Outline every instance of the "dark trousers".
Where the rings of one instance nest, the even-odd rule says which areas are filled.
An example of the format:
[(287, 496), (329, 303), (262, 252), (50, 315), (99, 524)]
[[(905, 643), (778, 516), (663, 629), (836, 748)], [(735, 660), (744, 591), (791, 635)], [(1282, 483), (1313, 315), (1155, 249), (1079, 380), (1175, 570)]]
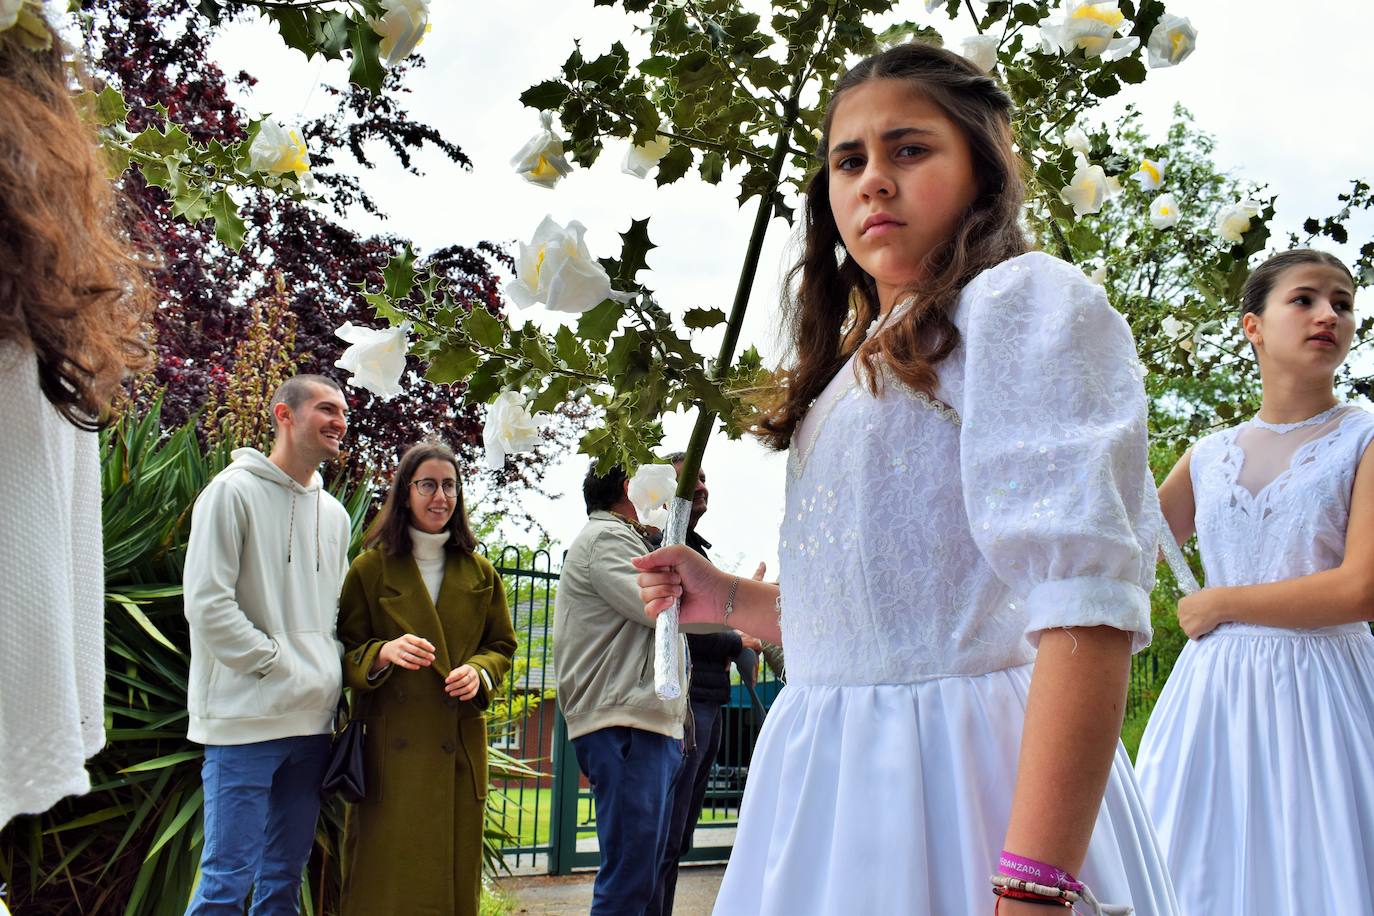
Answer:
[(667, 843), (661, 864), (653, 903), (646, 911), (646, 916), (671, 916), (680, 861), (692, 848), (692, 838), (703, 807), (709, 774), (721, 744), (723, 728), (722, 706), (718, 702), (691, 701), (691, 708), (696, 730), (696, 747), (684, 757), (683, 766), (673, 790), (672, 809), (668, 828)]
[(672, 805), (671, 789), (684, 761), (680, 740), (640, 729), (619, 726), (602, 729), (572, 740), (580, 768), (589, 780), (595, 804), (595, 818), (601, 861), (593, 888), (592, 916), (641, 916), (651, 904), (667, 839), (669, 817)]

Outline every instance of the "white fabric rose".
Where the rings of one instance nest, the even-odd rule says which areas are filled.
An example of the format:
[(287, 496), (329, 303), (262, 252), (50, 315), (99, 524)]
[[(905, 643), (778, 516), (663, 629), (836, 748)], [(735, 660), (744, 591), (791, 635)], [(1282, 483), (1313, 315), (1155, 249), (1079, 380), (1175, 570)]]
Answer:
[(989, 72), (997, 65), (999, 41), (996, 35), (973, 35), (963, 39), (961, 46), (961, 54), (976, 67), (985, 72)]
[(401, 378), (404, 373), (408, 342), (407, 336), (411, 326), (408, 321), (396, 327), (379, 330), (354, 326), (349, 321), (336, 330), (336, 336), (351, 344), (334, 365), (351, 373), (348, 384), (365, 389), (383, 399), (388, 399), (402, 392)]
[(666, 528), (669, 515), (669, 512), (666, 506), (659, 506), (638, 517), (639, 522), (644, 525), (662, 530)]
[(1152, 160), (1145, 158), (1141, 160), (1140, 168), (1130, 177), (1138, 182), (1143, 190), (1148, 191), (1158, 190), (1162, 185), (1165, 174), (1165, 162)]
[(1167, 192), (1158, 196), (1151, 205), (1149, 220), (1154, 228), (1160, 230), (1171, 228), (1179, 222), (1180, 217), (1178, 204), (1173, 194)]
[(627, 494), (630, 501), (634, 506), (638, 517), (642, 522), (652, 513), (673, 498), (677, 485), (676, 472), (672, 464), (649, 464), (640, 466), (630, 479)]
[(560, 179), (571, 172), (571, 167), (565, 157), (562, 139), (552, 131), (552, 113), (545, 111), (540, 113), (542, 129), (529, 140), (510, 160), (513, 167), (526, 181), (547, 188), (553, 188)]
[(293, 172), (299, 177), (304, 175), (311, 169), (308, 151), (297, 129), (285, 129), (273, 118), (269, 118), (261, 123), (258, 134), (250, 145), (249, 151), (250, 165), (255, 170), (276, 174)]
[(506, 286), (506, 292), (517, 306), (524, 308), (536, 303), (543, 303), (551, 310), (579, 314), (590, 310), (608, 298), (627, 299), (633, 297), (612, 291), (608, 274), (592, 257), (583, 240), (585, 226), (577, 221), (570, 221), (565, 229), (547, 215), (528, 245), (521, 243), (516, 263), (516, 279)]
[(372, 28), (381, 38), (379, 52), (387, 66), (392, 66), (410, 56), (416, 47), (423, 39), (429, 28), (429, 0), (381, 0), (381, 7), (386, 12), (378, 19), (368, 21)]
[(1089, 139), (1083, 130), (1076, 127), (1065, 131), (1062, 138), (1062, 145), (1071, 149), (1085, 156), (1091, 151), (1091, 145)]
[(657, 134), (655, 138), (642, 145), (632, 145), (627, 152), (622, 164), (622, 172), (640, 178), (646, 178), (649, 171), (656, 167), (663, 157), (667, 154), (670, 144), (668, 138)]
[(1150, 67), (1159, 68), (1178, 65), (1195, 50), (1197, 31), (1188, 18), (1165, 13), (1152, 31), (1147, 41), (1148, 62)]
[(1167, 316), (1162, 320), (1160, 325), (1161, 333), (1178, 347), (1185, 350), (1193, 350), (1194, 342), (1191, 335), (1193, 329), (1178, 319), (1172, 316)]
[(488, 467), (494, 470), (503, 469), (507, 454), (528, 450), (536, 445), (540, 438), (537, 420), (526, 408), (526, 399), (520, 392), (508, 390), (500, 394), (487, 409), (487, 415), (483, 431), (483, 440)]
[(1250, 229), (1253, 217), (1257, 216), (1262, 208), (1256, 201), (1244, 199), (1219, 210), (1215, 223), (1215, 231), (1219, 237), (1228, 242), (1237, 243), (1243, 241), (1243, 234)]
[(1089, 272), (1085, 271), (1090, 281), (1095, 284), (1101, 286), (1105, 286), (1107, 275), (1107, 267), (1105, 264)]
[(1066, 5), (1039, 23), (1042, 47), (1047, 51), (1065, 53), (1081, 48), (1088, 57), (1099, 57), (1107, 61), (1113, 61), (1129, 55), (1139, 46), (1139, 39), (1129, 34), (1134, 24), (1125, 18), (1115, 0), (1067, 0)]
[(25, 0), (0, 0), (0, 31), (8, 30), (16, 24), (19, 14), (21, 8), (24, 4)]
[(1090, 165), (1086, 158), (1080, 154), (1078, 158), (1078, 167), (1069, 185), (1061, 189), (1061, 199), (1072, 206), (1077, 217), (1098, 212), (1114, 191), (1112, 180), (1107, 177), (1102, 167), (1098, 165)]

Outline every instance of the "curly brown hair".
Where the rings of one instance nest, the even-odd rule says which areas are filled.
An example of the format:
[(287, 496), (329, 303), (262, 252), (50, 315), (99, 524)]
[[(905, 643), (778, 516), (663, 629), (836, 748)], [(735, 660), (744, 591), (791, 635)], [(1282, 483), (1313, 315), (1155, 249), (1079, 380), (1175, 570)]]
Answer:
[(81, 429), (96, 429), (109, 421), (111, 406), (126, 375), (147, 365), (152, 355), (146, 322), (155, 303), (148, 282), (149, 262), (137, 253), (121, 215), (125, 212), (93, 129), (81, 116), (71, 88), (83, 83), (57, 39), (46, 52), (26, 49), (12, 29), (0, 33), (0, 341), (13, 341), (36, 353), (41, 391), (65, 418)]
[[(1011, 99), (995, 81), (957, 54), (929, 45), (911, 42), (871, 56), (850, 69), (837, 83), (824, 118), (818, 155), (822, 163), (807, 185), (802, 226), (803, 253), (787, 274), (787, 287), (795, 290), (784, 303), (784, 326), (796, 364), (781, 374), (782, 391), (756, 424), (754, 432), (771, 448), (788, 449), (793, 433), (816, 398), (856, 350), (870, 389), (876, 394), (881, 383), (877, 363), (886, 363), (900, 380), (916, 389), (932, 394), (937, 381), (935, 366), (956, 348), (960, 336), (949, 315), (963, 287), (980, 272), (1030, 249), (1020, 224), (1024, 195), (1023, 163), (1014, 150), (1010, 123)], [(905, 292), (913, 303), (884, 333), (871, 340), (864, 339), (867, 327), (880, 311), (876, 285), (844, 248), (829, 202), (828, 155), (831, 123), (837, 105), (848, 90), (875, 79), (903, 80), (935, 104), (960, 128), (968, 144), (978, 188), (976, 196), (952, 237), (928, 255), (923, 285)]]

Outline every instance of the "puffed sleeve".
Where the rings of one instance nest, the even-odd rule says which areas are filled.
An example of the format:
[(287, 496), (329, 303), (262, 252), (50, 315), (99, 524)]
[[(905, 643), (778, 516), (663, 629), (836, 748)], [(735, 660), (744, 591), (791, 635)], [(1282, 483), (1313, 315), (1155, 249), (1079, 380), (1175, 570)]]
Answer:
[(1077, 268), (1037, 252), (1002, 264), (971, 282), (957, 312), (966, 354), (961, 417), (961, 465), (965, 505), (975, 541), (998, 577), (1008, 585), (1027, 611), (1027, 639), (1035, 645), (1046, 628), (1107, 625), (1133, 634), (1133, 652), (1147, 646), (1151, 636), (1149, 595), (1153, 582), (1160, 514), (1147, 462), (1147, 408), (1141, 368), (1128, 325), (1109, 305), (1103, 289), (1089, 282)]

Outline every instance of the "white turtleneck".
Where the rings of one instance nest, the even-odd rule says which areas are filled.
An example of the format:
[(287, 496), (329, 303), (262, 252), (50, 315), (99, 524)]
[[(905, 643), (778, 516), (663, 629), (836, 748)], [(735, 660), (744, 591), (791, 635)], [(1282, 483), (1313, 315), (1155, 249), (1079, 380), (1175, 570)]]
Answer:
[(422, 531), (412, 526), (409, 528), (412, 544), (412, 552), (432, 602), (437, 602), (437, 597), (443, 580), (446, 558), (445, 545), (450, 538), (450, 533), (446, 530), (433, 534)]

